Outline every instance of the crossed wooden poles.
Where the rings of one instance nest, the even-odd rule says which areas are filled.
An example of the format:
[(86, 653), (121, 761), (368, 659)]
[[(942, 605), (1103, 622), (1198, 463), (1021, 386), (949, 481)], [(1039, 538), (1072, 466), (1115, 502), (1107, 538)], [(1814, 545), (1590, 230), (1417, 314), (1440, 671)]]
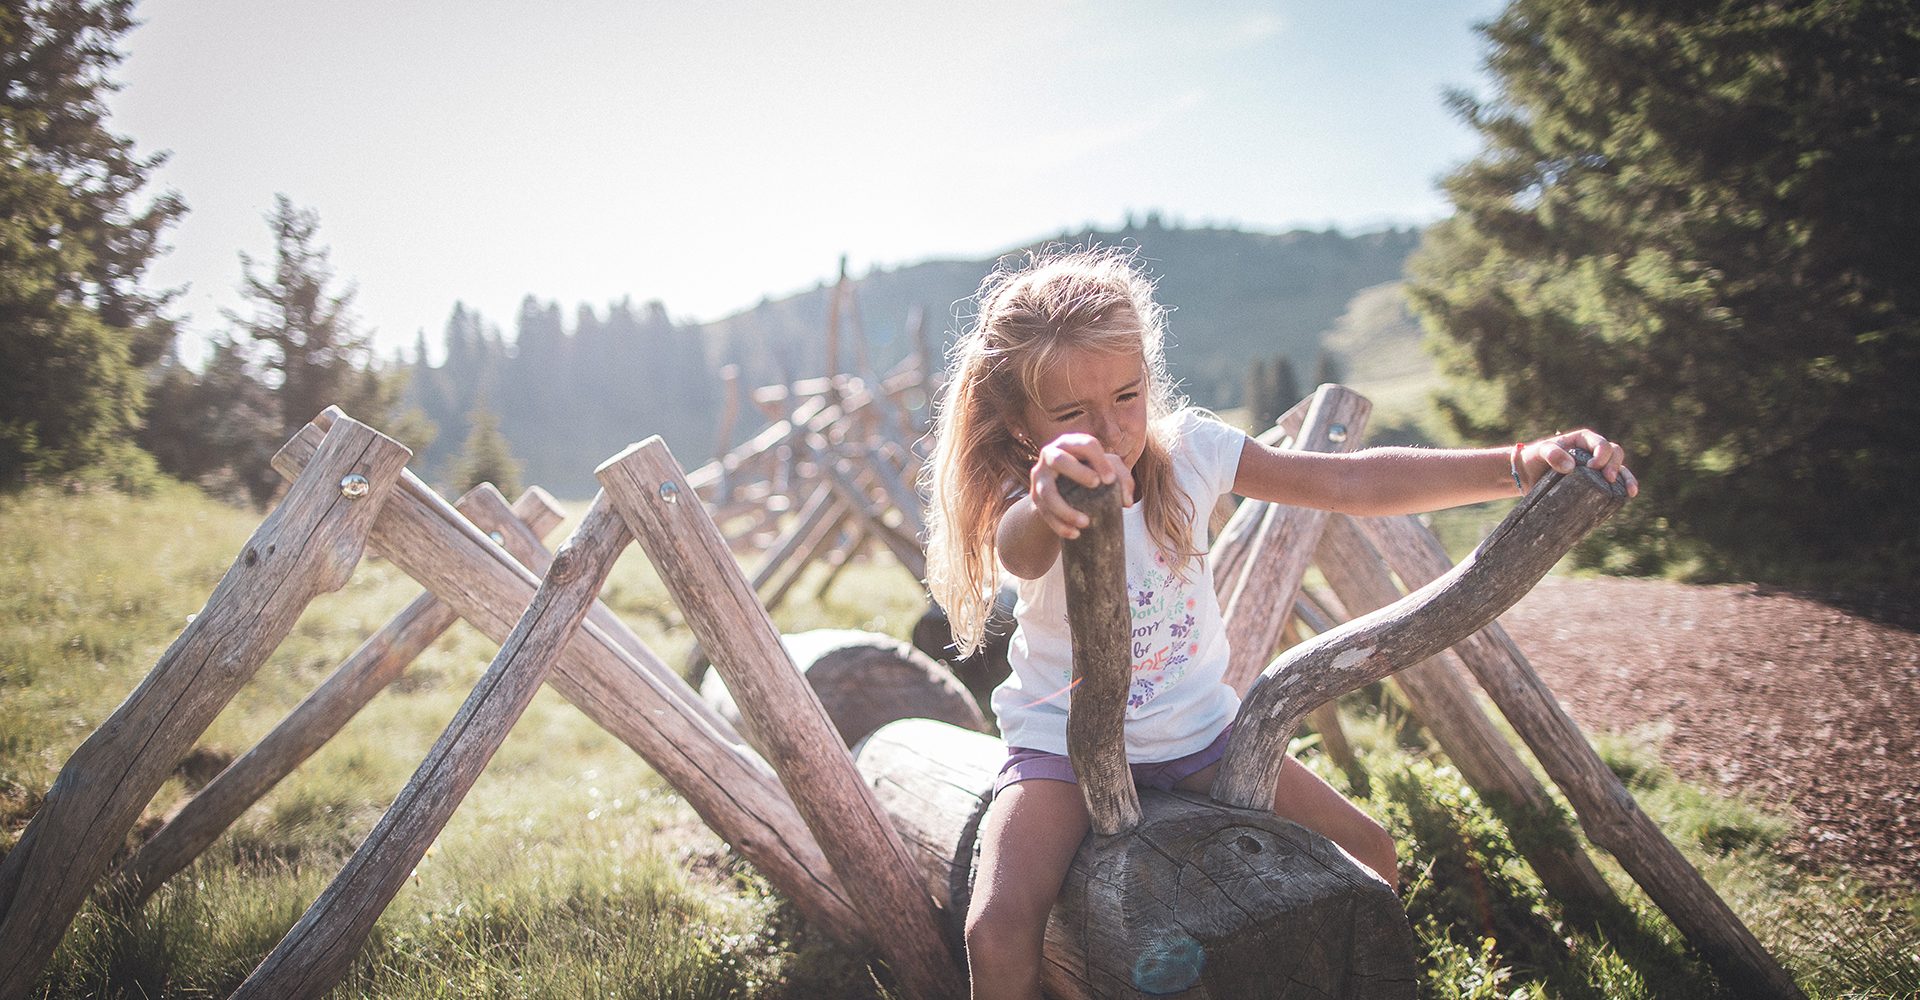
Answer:
[[(953, 869), (952, 843), (935, 843), (888, 805), (888, 779), (860, 773), (792, 661), (692, 484), (657, 438), (632, 447), (598, 469), (602, 489), (573, 535), (549, 563), (538, 537), (555, 515), (542, 494), (526, 496), (509, 512), (496, 492), (484, 489), (451, 507), (404, 469), (406, 449), (331, 409), (284, 446), (274, 464), (294, 482), (196, 616), (128, 699), (73, 755), (0, 870), (0, 1000), (25, 996), (147, 801), (224, 705), (275, 648), (314, 595), (342, 586), (368, 543), (423, 585), (426, 595), (352, 658), (259, 747), (238, 760), (107, 884), (120, 901), (136, 903), (212, 841), (237, 812), (318, 746), (456, 614), (501, 644), (500, 652), (411, 780), (339, 875), (235, 994), (242, 997), (319, 996), (341, 979), (371, 928), (543, 682), (647, 759), (714, 829), (830, 934), (877, 947), (909, 996), (960, 996), (965, 989), (942, 932), (943, 887), (926, 885), (927, 872)], [(1611, 849), (1722, 973), (1774, 996), (1799, 996), (1787, 977), (1639, 813), (1513, 651), (1497, 638), (1485, 658), (1466, 661), (1566, 792), (1596, 842)], [(1294, 648), (1252, 693), (1215, 795), (1230, 805), (1251, 805), (1303, 707), (1396, 668), (1387, 655), (1358, 656), (1355, 641), (1385, 651), (1373, 615)], [(758, 753), (594, 598), (617, 554), (640, 540), (747, 719), (766, 720)], [(1232, 629), (1256, 629), (1254, 674), (1297, 598), (1299, 575), (1273, 582), (1275, 555), (1315, 549), (1326, 518), (1244, 506), (1215, 549)], [(1357, 441), (1366, 413), (1339, 387), (1323, 387), (1291, 436), (1299, 447), (1335, 448)], [(1408, 584), (1425, 572), (1405, 539), (1417, 522), (1355, 529)], [(1604, 894), (1584, 857), (1561, 848), (1565, 884)], [(1555, 518), (1553, 505), (1529, 501), (1516, 516), (1529, 525)], [(1371, 603), (1358, 583), (1340, 593), (1351, 610)], [(839, 496), (851, 507), (878, 487), (857, 485)], [(900, 743), (886, 729), (868, 741), (869, 753)], [(1482, 587), (1457, 571), (1443, 594)], [(1442, 647), (1429, 640), (1406, 652), (1422, 657)], [(1309, 835), (1298, 850), (1325, 852)]]

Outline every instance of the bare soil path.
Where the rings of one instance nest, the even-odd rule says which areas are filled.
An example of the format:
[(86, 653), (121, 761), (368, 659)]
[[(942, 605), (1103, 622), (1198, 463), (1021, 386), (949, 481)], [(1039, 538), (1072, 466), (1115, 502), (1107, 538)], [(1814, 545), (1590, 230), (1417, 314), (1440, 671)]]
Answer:
[(1792, 813), (1799, 826), (1785, 848), (1795, 860), (1815, 866), (1835, 866), (1889, 888), (1920, 889), (1920, 605), (1890, 596), (1848, 607), (1802, 595), (1746, 585), (1694, 586), (1659, 580), (1549, 578), (1501, 619), (1572, 717), (1589, 733), (1666, 724), (1662, 757), (1684, 777), (1729, 791), (1744, 790)]

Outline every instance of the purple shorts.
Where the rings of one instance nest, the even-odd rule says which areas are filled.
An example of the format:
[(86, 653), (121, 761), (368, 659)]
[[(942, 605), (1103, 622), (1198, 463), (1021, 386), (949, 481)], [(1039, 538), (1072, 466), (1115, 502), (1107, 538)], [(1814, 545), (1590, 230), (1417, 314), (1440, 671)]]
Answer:
[[(1171, 790), (1180, 781), (1205, 769), (1223, 756), (1233, 727), (1230, 723), (1208, 746), (1191, 754), (1168, 761), (1131, 764), (1130, 769), (1137, 785), (1158, 790)], [(993, 790), (995, 796), (1008, 786), (1026, 780), (1052, 780), (1078, 784), (1069, 757), (1031, 748), (1009, 747), (1008, 757), (995, 779)]]

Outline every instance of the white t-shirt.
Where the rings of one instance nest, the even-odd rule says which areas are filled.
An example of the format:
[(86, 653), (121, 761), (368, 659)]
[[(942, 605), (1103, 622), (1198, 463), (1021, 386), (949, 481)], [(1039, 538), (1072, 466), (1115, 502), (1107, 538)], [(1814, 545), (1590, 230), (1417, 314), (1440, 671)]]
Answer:
[[(1179, 576), (1147, 532), (1142, 502), (1123, 510), (1128, 604), (1132, 617), (1133, 672), (1124, 727), (1128, 761), (1140, 764), (1177, 759), (1205, 748), (1234, 717), (1239, 697), (1222, 679), (1228, 660), (1228, 644), (1211, 574), (1204, 559), (1191, 560)], [(1007, 745), (1065, 754), (1072, 657), (1063, 564), (1059, 559), (1039, 580), (1016, 580), (1015, 629), (1008, 654), (1013, 673), (992, 694), (991, 702)], [(1190, 546), (1196, 551), (1208, 550), (1207, 523), (1219, 497), (1231, 491), (1246, 434), (1191, 409), (1167, 417), (1168, 438), (1177, 482), (1193, 504)]]

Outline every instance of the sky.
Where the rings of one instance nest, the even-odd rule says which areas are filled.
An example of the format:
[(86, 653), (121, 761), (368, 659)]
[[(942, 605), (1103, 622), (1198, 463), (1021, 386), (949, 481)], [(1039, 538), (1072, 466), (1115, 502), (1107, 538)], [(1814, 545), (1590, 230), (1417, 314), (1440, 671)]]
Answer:
[(149, 276), (155, 287), (187, 286), (177, 303), (187, 355), (241, 303), (239, 254), (271, 256), (265, 216), (278, 192), (317, 214), (334, 269), (383, 356), (411, 346), (422, 329), (435, 349), (455, 301), (474, 307), (509, 336), (524, 295), (576, 305), (659, 299), (677, 319), (710, 320), (833, 278), (844, 253), (854, 274), (936, 258), (976, 258), (1087, 224), (1113, 228), (1130, 214), (1261, 231), (1337, 227), (1348, 232), (1430, 222), (1449, 212), (1436, 180), (1478, 149), (1476, 137), (1443, 106), (1446, 89), (1486, 90), (1477, 24), (1500, 12), (1491, 0), (1162, 3), (1122, 2), (621, 2), (144, 0), (111, 103), (113, 127), (144, 151), (169, 153), (149, 188), (177, 191), (190, 207)]

